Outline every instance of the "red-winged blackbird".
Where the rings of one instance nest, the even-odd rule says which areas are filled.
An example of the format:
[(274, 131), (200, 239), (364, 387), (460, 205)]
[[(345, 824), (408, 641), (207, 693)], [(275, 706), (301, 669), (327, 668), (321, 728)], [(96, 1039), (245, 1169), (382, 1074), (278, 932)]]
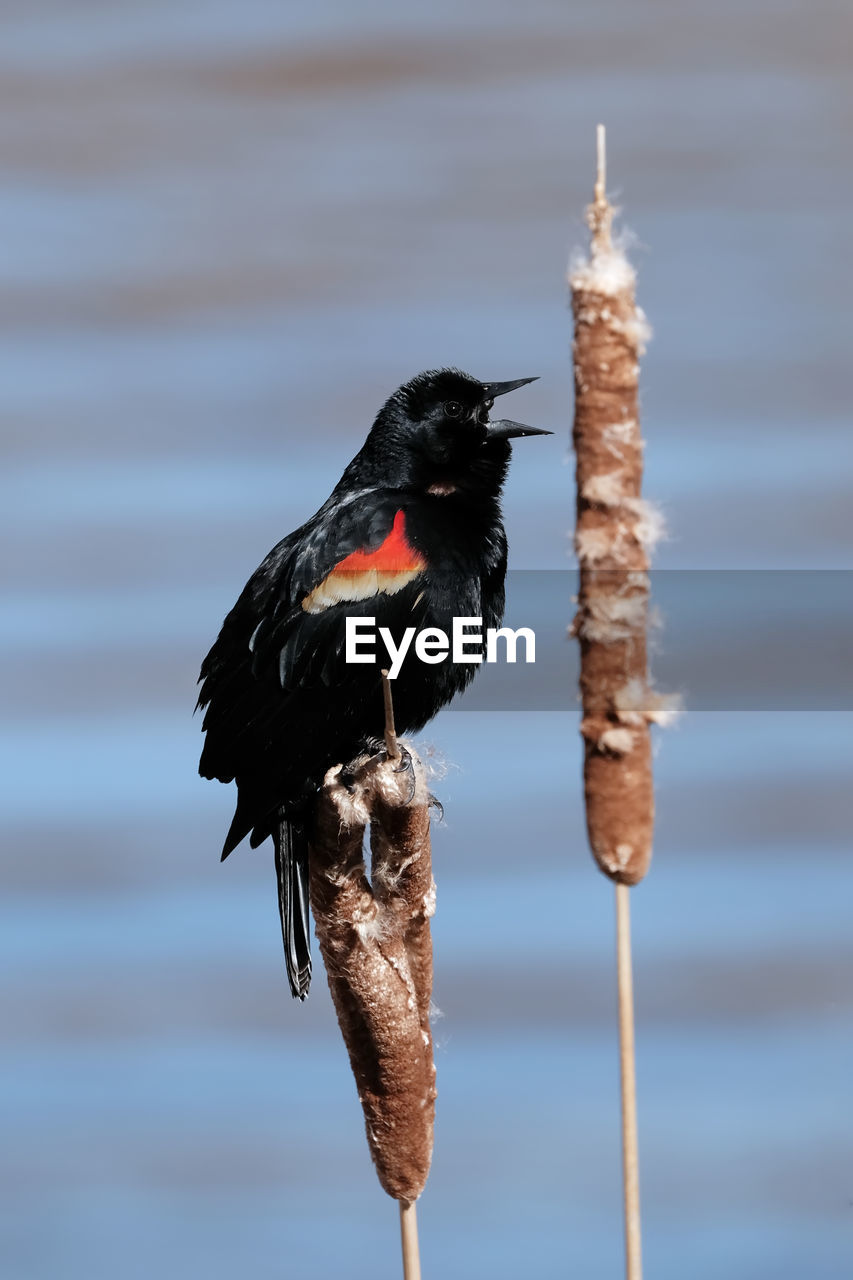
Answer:
[[(249, 580), (201, 667), (199, 706), (206, 709), (203, 725), (206, 737), (198, 772), (204, 777), (238, 784), (237, 808), (222, 853), (223, 860), (250, 831), (252, 847), (273, 835), (283, 938), (290, 988), (299, 999), (307, 994), (311, 973), (308, 897), (308, 839), (313, 797), (330, 765), (348, 763), (382, 738), (384, 720), (380, 667), (389, 665), (378, 642), (375, 666), (345, 662), (345, 619), (369, 616), (392, 633), (397, 645), (406, 627), (436, 627), (451, 635), (453, 617), (481, 618), (483, 628), (498, 626), (503, 615), (507, 546), (499, 501), (514, 437), (550, 434), (509, 420), (489, 421), (493, 399), (536, 379), (484, 384), (455, 369), (423, 372), (395, 392), (380, 411), (365, 442), (324, 505), (307, 522), (275, 546)], [(411, 653), (393, 684), (395, 720), (400, 732), (418, 731), (472, 679), (477, 665), (448, 661), (427, 665)]]

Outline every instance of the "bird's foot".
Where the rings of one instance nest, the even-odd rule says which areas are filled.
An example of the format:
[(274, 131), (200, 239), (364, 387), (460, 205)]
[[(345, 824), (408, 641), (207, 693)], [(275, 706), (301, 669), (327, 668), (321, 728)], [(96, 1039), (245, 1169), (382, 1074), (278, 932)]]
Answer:
[(406, 806), (412, 803), (416, 793), (417, 783), (414, 761), (410, 751), (401, 743), (397, 743), (398, 754), (394, 756), (390, 755), (384, 746), (369, 757), (362, 757), (336, 769), (335, 782), (353, 796), (363, 788), (371, 785), (370, 781), (375, 772), (390, 765), (394, 774), (402, 774), (400, 792), (405, 786), (405, 794), (401, 796), (399, 802)]
[(350, 794), (354, 794), (358, 781), (356, 769), (351, 765), (347, 766), (341, 766), (337, 776), (336, 781), (347, 790)]

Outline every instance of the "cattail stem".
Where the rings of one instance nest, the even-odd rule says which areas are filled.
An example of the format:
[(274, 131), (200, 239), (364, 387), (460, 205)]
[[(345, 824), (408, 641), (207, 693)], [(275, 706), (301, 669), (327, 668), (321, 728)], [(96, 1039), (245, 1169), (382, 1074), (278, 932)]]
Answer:
[(627, 1280), (642, 1280), (641, 1233), (635, 1055), (634, 1034), (634, 1015), (629, 886), (617, 882), (615, 889), (619, 1031), (620, 1041), (620, 1067), (622, 1114), (622, 1148), (626, 1273)]
[(399, 1205), (403, 1270), (404, 1280), (421, 1280), (421, 1274), (418, 1235), (416, 1204), (400, 1200)]
[(593, 252), (610, 252), (612, 248), (611, 233), (613, 210), (606, 197), (606, 132), (604, 124), (597, 124), (596, 135), (597, 169), (593, 203), (588, 212), (588, 222), (592, 232)]
[[(399, 1207), (403, 1272), (404, 1280), (421, 1280), (421, 1273), (418, 1234), (416, 1201), (399, 1200)], [(383, 669), (381, 673), (382, 678), (385, 719), (384, 735), (387, 752), (390, 760), (402, 759), (396, 734), (392, 695), (388, 670)]]
[(383, 694), (385, 718), (384, 738), (388, 757), (392, 760), (399, 760), (401, 755), (396, 734), (392, 696), (388, 670), (383, 669), (381, 673), (383, 688)]

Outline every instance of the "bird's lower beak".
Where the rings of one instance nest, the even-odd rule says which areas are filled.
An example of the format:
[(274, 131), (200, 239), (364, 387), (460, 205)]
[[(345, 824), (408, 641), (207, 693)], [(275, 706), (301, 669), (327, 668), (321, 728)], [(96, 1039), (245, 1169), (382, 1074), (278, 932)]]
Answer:
[(485, 399), (493, 399), (508, 393), (532, 382), (538, 380), (538, 377), (524, 378), (513, 381), (499, 382), (488, 384), (484, 384)]
[(537, 428), (510, 420), (496, 420), (487, 424), (487, 439), (508, 439), (532, 436), (542, 436), (553, 435), (551, 431)]

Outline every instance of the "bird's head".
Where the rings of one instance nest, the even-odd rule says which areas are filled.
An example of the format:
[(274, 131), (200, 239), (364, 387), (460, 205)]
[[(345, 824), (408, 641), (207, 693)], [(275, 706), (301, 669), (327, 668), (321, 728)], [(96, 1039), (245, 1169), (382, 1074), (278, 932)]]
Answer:
[(412, 484), (437, 493), (468, 492), (479, 490), (500, 490), (511, 452), (510, 439), (553, 433), (507, 419), (491, 417), (495, 399), (537, 379), (528, 377), (514, 381), (485, 383), (454, 368), (421, 373), (399, 388), (379, 411), (369, 442), (375, 462), (384, 464), (388, 474), (404, 484)]

